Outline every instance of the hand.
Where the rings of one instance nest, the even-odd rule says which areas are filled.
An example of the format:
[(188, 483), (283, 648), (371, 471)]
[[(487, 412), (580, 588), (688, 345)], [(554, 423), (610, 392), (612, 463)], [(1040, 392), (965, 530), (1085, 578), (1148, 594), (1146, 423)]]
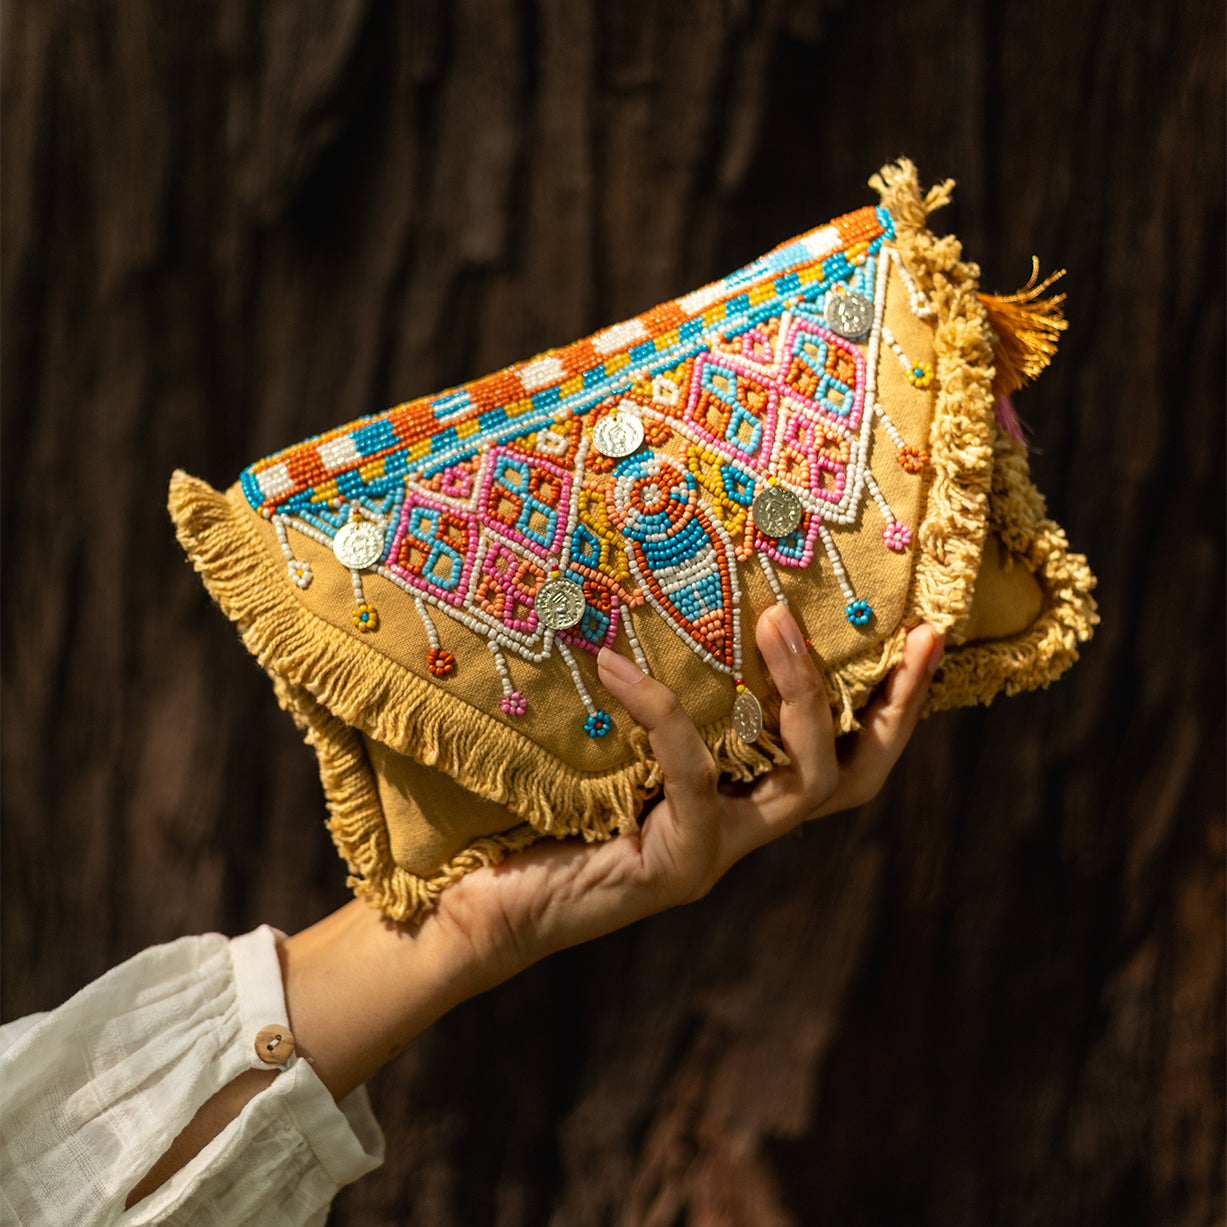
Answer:
[(860, 804), (875, 796), (915, 727), (943, 643), (930, 626), (909, 632), (902, 660), (862, 716), (862, 731), (837, 743), (824, 685), (788, 609), (779, 604), (759, 618), (756, 641), (782, 699), (781, 735), (792, 764), (763, 776), (745, 796), (721, 791), (712, 757), (675, 694), (626, 659), (604, 649), (597, 662), (604, 687), (646, 728), (664, 777), (664, 798), (645, 815), (639, 830), (597, 845), (547, 839), (493, 867), (477, 870), (444, 892), (435, 910), (417, 927), (392, 924), (357, 899), (281, 945), (289, 1020), (299, 1046), (337, 1099), (346, 1094), (394, 1056), (410, 1039), (459, 1002), (501, 982), (553, 951), (599, 936), (662, 909), (698, 898), (740, 857), (807, 820)]
[(626, 659), (604, 648), (597, 661), (606, 689), (646, 728), (664, 777), (664, 798), (645, 815), (640, 830), (598, 845), (545, 841), (493, 868), (473, 873), (442, 895), (435, 920), (463, 935), (489, 984), (500, 982), (550, 952), (599, 936), (647, 915), (700, 897), (741, 857), (808, 820), (862, 804), (877, 793), (913, 731), (942, 649), (942, 640), (925, 624), (908, 633), (903, 659), (862, 717), (862, 730), (837, 744), (825, 688), (788, 606), (779, 603), (759, 617), (757, 644), (781, 697), (781, 736), (792, 765), (767, 773), (746, 796), (721, 792), (715, 762), (674, 693)]

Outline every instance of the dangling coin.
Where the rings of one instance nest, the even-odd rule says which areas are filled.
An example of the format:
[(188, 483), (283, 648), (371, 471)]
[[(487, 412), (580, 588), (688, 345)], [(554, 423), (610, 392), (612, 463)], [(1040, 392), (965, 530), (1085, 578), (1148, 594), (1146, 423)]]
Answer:
[(593, 429), (593, 440), (600, 453), (609, 458), (623, 458), (632, 454), (642, 445), (644, 438), (643, 424), (636, 415), (616, 410), (601, 419)]
[(358, 519), (350, 521), (337, 532), (333, 542), (333, 551), (340, 564), (351, 570), (363, 570), (377, 562), (383, 553), (384, 543), (384, 534), (382, 529), (371, 521)]
[(583, 589), (579, 584), (564, 578), (555, 578), (547, 581), (538, 589), (534, 599), (535, 608), (542, 623), (550, 629), (561, 630), (575, 626), (582, 619), (586, 606)]
[(748, 743), (756, 742), (763, 731), (763, 715), (760, 703), (752, 692), (745, 690), (738, 694), (732, 708), (732, 721), (734, 730), (740, 739)]
[(768, 536), (778, 539), (793, 531), (801, 521), (803, 509), (799, 499), (792, 491), (778, 485), (769, 485), (754, 498), (752, 506), (754, 521), (757, 528)]
[(856, 339), (866, 335), (873, 321), (873, 303), (863, 295), (850, 291), (834, 289), (829, 291), (825, 299), (824, 312), (826, 321), (831, 330), (848, 339)]

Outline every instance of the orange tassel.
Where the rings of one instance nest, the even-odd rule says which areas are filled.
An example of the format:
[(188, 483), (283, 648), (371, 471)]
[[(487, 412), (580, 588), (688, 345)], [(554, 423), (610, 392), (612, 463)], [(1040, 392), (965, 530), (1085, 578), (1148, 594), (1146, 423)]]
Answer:
[(1056, 351), (1059, 334), (1069, 326), (1061, 309), (1067, 295), (1060, 293), (1046, 299), (1039, 297), (1067, 271), (1059, 270), (1038, 284), (1039, 261), (1033, 256), (1033, 271), (1028, 283), (1019, 291), (1010, 295), (977, 294), (985, 308), (994, 334), (995, 372), (992, 387), (994, 398), (1008, 396), (1037, 377), (1048, 365)]

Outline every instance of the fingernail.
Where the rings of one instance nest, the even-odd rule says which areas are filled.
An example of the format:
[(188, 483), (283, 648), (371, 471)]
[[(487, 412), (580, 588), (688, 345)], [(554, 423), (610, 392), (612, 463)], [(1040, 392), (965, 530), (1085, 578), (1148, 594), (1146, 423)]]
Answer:
[(797, 624), (787, 605), (780, 601), (773, 609), (771, 615), (773, 624), (788, 648), (795, 655), (806, 655), (805, 641)]
[(646, 675), (637, 665), (634, 661), (607, 648), (602, 648), (598, 655), (598, 666), (619, 680), (631, 684), (639, 684)]
[(926, 670), (929, 675), (933, 675), (939, 666), (943, 658), (945, 647), (944, 637), (939, 637), (936, 642), (930, 650), (926, 663)]

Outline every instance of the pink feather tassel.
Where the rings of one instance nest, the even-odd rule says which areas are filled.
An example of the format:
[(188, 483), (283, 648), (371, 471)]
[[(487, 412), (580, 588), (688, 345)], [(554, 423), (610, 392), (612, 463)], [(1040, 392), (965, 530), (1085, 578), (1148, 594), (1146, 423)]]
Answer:
[(995, 415), (997, 423), (1002, 430), (1026, 450), (1028, 446), (1024, 428), (1009, 396), (1002, 394), (995, 403)]

